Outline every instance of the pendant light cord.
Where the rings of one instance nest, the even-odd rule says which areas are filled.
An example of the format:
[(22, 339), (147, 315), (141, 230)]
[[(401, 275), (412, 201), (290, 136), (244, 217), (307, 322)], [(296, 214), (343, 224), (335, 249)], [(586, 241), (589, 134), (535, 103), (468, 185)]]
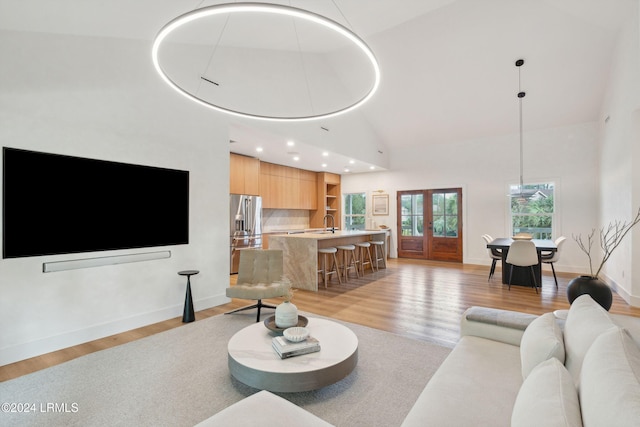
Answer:
[(521, 67), (524, 63), (524, 60), (518, 59), (515, 64), (518, 68), (518, 93), (517, 95), (519, 99), (519, 133), (520, 155), (520, 193), (521, 199), (523, 196), (523, 134), (523, 105), (522, 101), (526, 94), (525, 92), (521, 90)]

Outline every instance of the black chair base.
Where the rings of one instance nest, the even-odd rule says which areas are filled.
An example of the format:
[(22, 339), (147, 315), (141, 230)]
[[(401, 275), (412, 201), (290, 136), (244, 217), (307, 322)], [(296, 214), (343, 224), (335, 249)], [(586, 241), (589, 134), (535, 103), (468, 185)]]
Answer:
[(247, 306), (224, 313), (225, 314), (230, 314), (255, 308), (257, 308), (257, 313), (256, 322), (260, 322), (260, 318), (261, 308), (270, 308), (275, 309), (276, 307), (271, 305), (265, 304), (263, 304), (261, 300), (257, 300), (257, 303), (252, 305)]

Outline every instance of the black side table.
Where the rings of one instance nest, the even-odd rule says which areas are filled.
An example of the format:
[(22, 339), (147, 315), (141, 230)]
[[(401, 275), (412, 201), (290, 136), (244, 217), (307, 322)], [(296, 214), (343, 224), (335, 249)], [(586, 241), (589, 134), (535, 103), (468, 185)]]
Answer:
[(177, 273), (182, 276), (187, 276), (187, 283), (185, 301), (182, 322), (187, 323), (195, 321), (195, 317), (191, 291), (190, 280), (190, 276), (198, 274), (200, 272), (197, 270), (185, 270)]

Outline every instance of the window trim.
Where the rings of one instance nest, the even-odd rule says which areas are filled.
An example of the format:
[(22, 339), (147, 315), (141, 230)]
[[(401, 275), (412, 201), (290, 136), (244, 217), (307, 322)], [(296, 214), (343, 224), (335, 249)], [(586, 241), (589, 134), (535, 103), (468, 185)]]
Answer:
[[(531, 182), (525, 183), (524, 186), (546, 185), (553, 184), (553, 212), (551, 212), (551, 235), (550, 239), (553, 240), (558, 235), (560, 229), (559, 224), (558, 199), (559, 189), (560, 187), (557, 179), (549, 179), (547, 180), (538, 180)], [(514, 217), (511, 205), (511, 187), (519, 187), (520, 183), (507, 183), (507, 202), (508, 230), (509, 236), (514, 236)], [(532, 214), (520, 215), (523, 216), (538, 216), (549, 215), (549, 213)]]
[[(348, 218), (363, 218), (363, 229), (367, 228), (366, 220), (367, 216), (367, 195), (365, 191), (359, 192), (342, 193), (342, 204), (343, 208), (342, 217), (345, 231), (349, 225), (350, 227), (353, 222), (348, 220)], [(348, 205), (352, 207), (352, 203), (348, 204), (346, 201), (348, 197), (354, 195), (362, 196), (364, 200), (364, 214), (348, 214), (346, 210)]]

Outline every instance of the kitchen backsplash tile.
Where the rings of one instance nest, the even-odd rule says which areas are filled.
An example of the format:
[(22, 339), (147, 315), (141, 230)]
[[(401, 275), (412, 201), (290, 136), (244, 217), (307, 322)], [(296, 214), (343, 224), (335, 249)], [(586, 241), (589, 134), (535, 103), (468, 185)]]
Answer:
[(309, 228), (309, 212), (305, 210), (270, 209), (263, 209), (262, 217), (263, 219), (263, 233), (295, 230), (303, 230)]

